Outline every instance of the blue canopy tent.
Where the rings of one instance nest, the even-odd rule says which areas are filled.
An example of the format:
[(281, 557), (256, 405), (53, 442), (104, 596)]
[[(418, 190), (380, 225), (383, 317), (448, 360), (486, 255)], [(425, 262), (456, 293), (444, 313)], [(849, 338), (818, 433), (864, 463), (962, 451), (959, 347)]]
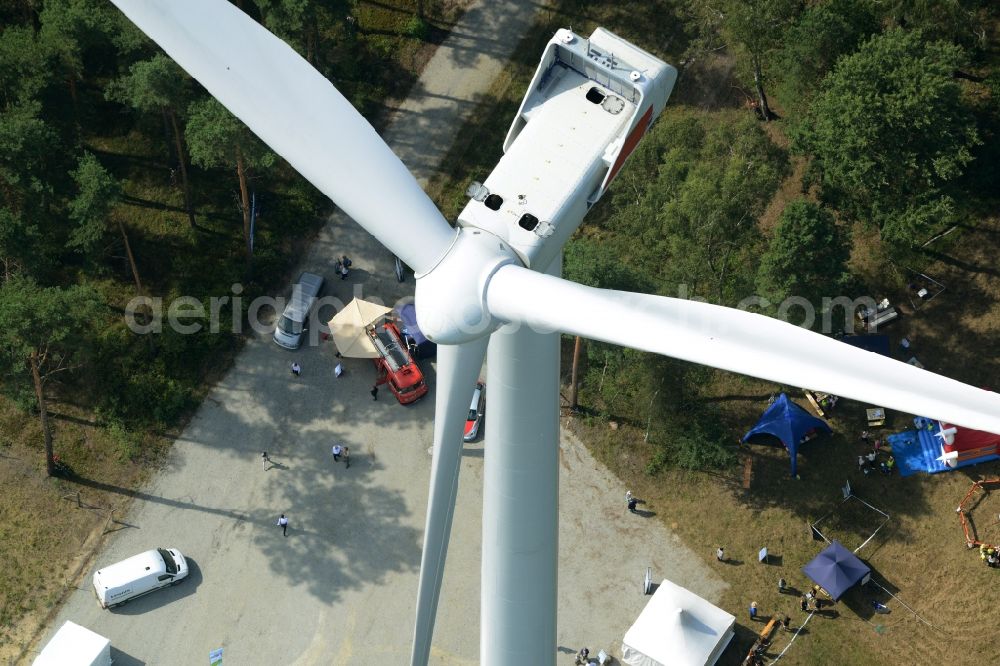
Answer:
[(436, 344), (426, 338), (419, 328), (417, 322), (415, 307), (412, 303), (408, 303), (399, 307), (397, 311), (403, 326), (402, 331), (404, 335), (412, 339), (414, 347), (413, 354), (416, 359), (430, 358), (436, 355)]
[(841, 341), (852, 346), (889, 357), (891, 357), (890, 348), (889, 336), (884, 334), (872, 334), (868, 335), (852, 335), (841, 338)]
[(870, 568), (857, 557), (838, 542), (834, 540), (830, 545), (808, 564), (804, 566), (802, 570), (810, 579), (821, 587), (836, 601), (850, 588), (859, 583), (866, 584), (870, 573)]
[(791, 459), (791, 473), (794, 477), (797, 473), (797, 450), (799, 445), (819, 432), (832, 433), (831, 428), (822, 420), (810, 414), (803, 408), (790, 400), (783, 392), (768, 408), (754, 427), (742, 438), (741, 442), (747, 442), (749, 438), (761, 434), (769, 434), (779, 439), (789, 452)]

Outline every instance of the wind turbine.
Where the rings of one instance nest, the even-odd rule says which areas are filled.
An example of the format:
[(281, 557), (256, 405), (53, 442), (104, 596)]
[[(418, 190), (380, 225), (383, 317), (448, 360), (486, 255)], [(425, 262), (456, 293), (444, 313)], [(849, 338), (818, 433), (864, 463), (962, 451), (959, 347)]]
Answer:
[(487, 352), (491, 406), (486, 428), (481, 606), (481, 660), (483, 664), (550, 663), (555, 659), (558, 508), (558, 332), (633, 347), (785, 384), (804, 386), (980, 430), (1000, 433), (1000, 396), (836, 341), (761, 315), (698, 302), (590, 288), (560, 279), (561, 248), (667, 102), (677, 71), (651, 55), (599, 28), (588, 40), (562, 29), (550, 42), (504, 144), (505, 156), (451, 228), (397, 157), (339, 92), (295, 51), (225, 0), (112, 0), (133, 22), (290, 164), (416, 272), (416, 311), (422, 331), (439, 346), (433, 460), (412, 657), (414, 665), (428, 660), (457, 487), (464, 420), (470, 392)]

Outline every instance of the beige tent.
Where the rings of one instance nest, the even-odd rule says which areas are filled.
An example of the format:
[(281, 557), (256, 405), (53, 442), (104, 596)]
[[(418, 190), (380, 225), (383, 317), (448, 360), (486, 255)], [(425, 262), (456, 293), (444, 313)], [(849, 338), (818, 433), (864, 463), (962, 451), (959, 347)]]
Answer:
[(355, 298), (332, 318), (329, 323), (333, 338), (338, 350), (342, 356), (352, 358), (376, 358), (378, 354), (364, 328), (389, 312), (391, 308)]

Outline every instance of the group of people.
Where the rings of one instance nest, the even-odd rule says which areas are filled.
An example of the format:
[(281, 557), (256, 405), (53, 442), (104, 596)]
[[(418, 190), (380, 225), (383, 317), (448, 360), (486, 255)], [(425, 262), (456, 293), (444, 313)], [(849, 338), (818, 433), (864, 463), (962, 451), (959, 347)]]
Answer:
[(346, 255), (342, 255), (341, 259), (338, 259), (335, 265), (335, 272), (340, 276), (342, 280), (346, 280), (349, 274), (349, 270), (352, 265), (351, 259)]
[(335, 462), (340, 462), (342, 457), (347, 469), (350, 467), (350, 460), (349, 447), (343, 446), (339, 444), (334, 444), (331, 451)]
[[(876, 470), (880, 471), (883, 475), (891, 475), (895, 468), (895, 459), (891, 453), (887, 453), (887, 457), (883, 460), (879, 460), (879, 454), (882, 449), (882, 440), (876, 437), (872, 445), (872, 450), (865, 454), (858, 456), (857, 464), (860, 471), (867, 475), (871, 472)], [(861, 437), (862, 442), (867, 445), (871, 439), (868, 430), (862, 432)]]
[(1000, 553), (997, 546), (986, 544), (980, 544), (980, 556), (982, 560), (988, 567), (995, 568), (1000, 567)]
[(822, 602), (819, 596), (822, 589), (819, 585), (814, 585), (810, 590), (800, 597), (800, 610), (804, 612), (816, 611), (820, 609), (822, 605)]

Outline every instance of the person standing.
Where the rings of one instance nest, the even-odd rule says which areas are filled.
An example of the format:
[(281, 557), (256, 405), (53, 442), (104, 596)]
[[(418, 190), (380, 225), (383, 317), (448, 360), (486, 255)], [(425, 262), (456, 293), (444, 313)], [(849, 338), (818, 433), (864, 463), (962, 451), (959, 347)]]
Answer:
[(724, 548), (721, 546), (717, 548), (716, 555), (718, 561), (723, 562), (725, 561), (725, 555)]
[(288, 520), (284, 514), (281, 514), (277, 522), (277, 526), (281, 527), (283, 532), (283, 536), (287, 537), (287, 532)]
[(292, 362), (291, 367), (291, 371), (294, 376), (299, 377), (301, 373), (301, 366), (296, 362)]
[(343, 367), (341, 362), (338, 362), (336, 365), (334, 370), (336, 378), (340, 378), (342, 375), (344, 371), (343, 372)]
[(756, 601), (752, 601), (749, 607), (749, 612), (750, 620), (755, 621), (757, 617), (758, 605)]
[(787, 582), (783, 577), (779, 577), (778, 583), (777, 584), (779, 593), (784, 593), (787, 587)]
[(345, 468), (349, 469), (350, 465), (349, 448), (345, 446), (343, 449), (342, 456), (344, 460), (345, 464)]
[(378, 390), (378, 386), (374, 385), (370, 391), (373, 401), (377, 401)]
[(263, 471), (267, 471), (268, 466), (271, 462), (269, 455), (267, 451), (263, 451), (261, 455)]
[(628, 510), (632, 513), (636, 513), (636, 508), (638, 501), (632, 494), (630, 490), (626, 492), (625, 498), (627, 505)]
[(342, 447), (338, 444), (334, 444), (331, 451), (335, 462), (339, 462), (342, 451)]

